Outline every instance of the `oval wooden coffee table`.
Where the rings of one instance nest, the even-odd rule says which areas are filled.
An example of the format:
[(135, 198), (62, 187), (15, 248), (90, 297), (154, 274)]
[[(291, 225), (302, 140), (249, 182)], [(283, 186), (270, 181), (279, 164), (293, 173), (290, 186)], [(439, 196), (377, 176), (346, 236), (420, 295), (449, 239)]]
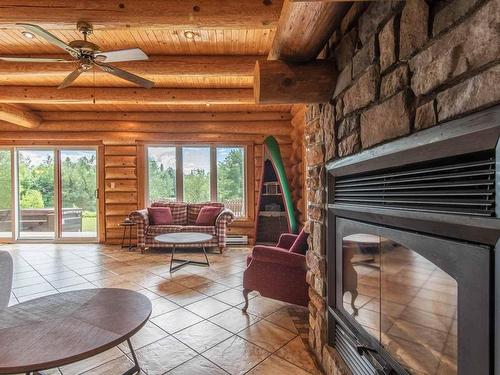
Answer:
[[(170, 272), (174, 272), (180, 268), (189, 264), (197, 265), (202, 266), (210, 266), (207, 255), (205, 247), (203, 244), (213, 239), (212, 235), (206, 233), (188, 232), (177, 232), (173, 233), (169, 233), (156, 236), (154, 240), (167, 244), (172, 245), (171, 261), (170, 266)], [(174, 259), (176, 245), (180, 244), (202, 244), (203, 251), (205, 256), (206, 262), (202, 262), (190, 260), (178, 259)], [(173, 266), (173, 262), (180, 262), (180, 264)]]
[(46, 296), (32, 300), (0, 310), (0, 374), (17, 373), (31, 373), (64, 365), (88, 358), (111, 348), (126, 340), (130, 348), (135, 366), (123, 374), (129, 375), (137, 373), (140, 368), (129, 338), (140, 330), (147, 321), (152, 311), (151, 302), (147, 297), (137, 292), (123, 289), (104, 288), (102, 289), (88, 289), (68, 292)]

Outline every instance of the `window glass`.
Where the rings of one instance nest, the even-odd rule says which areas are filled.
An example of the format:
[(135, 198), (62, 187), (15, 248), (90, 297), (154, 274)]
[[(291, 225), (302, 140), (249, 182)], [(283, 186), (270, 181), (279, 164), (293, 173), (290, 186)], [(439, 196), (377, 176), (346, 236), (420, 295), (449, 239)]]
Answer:
[(240, 147), (218, 147), (216, 152), (217, 166), (217, 200), (225, 204), (225, 206), (233, 211), (236, 217), (240, 217), (244, 216), (244, 188), (245, 184), (244, 177), (244, 149)]
[(149, 202), (163, 200), (176, 201), (176, 151), (175, 147), (148, 147), (148, 194)]
[(210, 148), (208, 147), (182, 147), (183, 173), (183, 200), (190, 203), (196, 203), (210, 201)]

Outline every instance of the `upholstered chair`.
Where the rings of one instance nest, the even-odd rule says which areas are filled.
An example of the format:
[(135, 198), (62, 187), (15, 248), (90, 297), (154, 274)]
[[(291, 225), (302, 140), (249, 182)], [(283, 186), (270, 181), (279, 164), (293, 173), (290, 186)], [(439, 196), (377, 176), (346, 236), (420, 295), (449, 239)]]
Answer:
[(13, 261), (12, 257), (9, 252), (0, 250), (0, 309), (3, 309), (7, 307), (9, 303), (12, 288), (13, 272)]
[(258, 291), (262, 296), (298, 305), (307, 306), (309, 301), (308, 294), (308, 287), (306, 281), (306, 274), (307, 270), (305, 253), (307, 249), (307, 239), (308, 235), (303, 229), (299, 235), (291, 234), (282, 234), (276, 246), (268, 246), (256, 245), (247, 259), (247, 268), (244, 272), (243, 283), (244, 288), (243, 293), (245, 300), (245, 305), (242, 310), (246, 311), (248, 304), (248, 294), (252, 291)]

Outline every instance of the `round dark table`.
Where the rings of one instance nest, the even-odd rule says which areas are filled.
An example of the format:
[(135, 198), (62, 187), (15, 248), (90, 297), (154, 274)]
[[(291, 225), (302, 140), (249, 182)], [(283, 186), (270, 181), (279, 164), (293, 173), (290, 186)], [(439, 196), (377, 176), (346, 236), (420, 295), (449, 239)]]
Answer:
[(41, 297), (0, 310), (0, 374), (19, 373), (29, 374), (79, 361), (103, 352), (127, 340), (134, 360), (134, 367), (123, 374), (129, 375), (137, 373), (140, 368), (129, 338), (140, 330), (148, 320), (152, 310), (151, 302), (147, 297), (137, 292), (123, 289), (105, 288), (73, 291)]

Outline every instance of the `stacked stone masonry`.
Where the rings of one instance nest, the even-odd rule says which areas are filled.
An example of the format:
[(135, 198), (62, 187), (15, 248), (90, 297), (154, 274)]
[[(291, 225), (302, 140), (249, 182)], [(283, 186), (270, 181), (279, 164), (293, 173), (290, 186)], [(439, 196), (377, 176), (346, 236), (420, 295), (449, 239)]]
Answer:
[(348, 370), (333, 348), (327, 345), (326, 302), (326, 279), (325, 230), (326, 180), (325, 163), (438, 124), (500, 103), (500, 0), (410, 0), (404, 1), (386, 0), (375, 2), (356, 2), (348, 12), (326, 46), (326, 56), (336, 62), (339, 75), (330, 103), (307, 106), (305, 127), (307, 206), (308, 221), (306, 227), (310, 234), (307, 262), (309, 269), (307, 278), (310, 288), (310, 325), (309, 344), (327, 375), (349, 374)]

